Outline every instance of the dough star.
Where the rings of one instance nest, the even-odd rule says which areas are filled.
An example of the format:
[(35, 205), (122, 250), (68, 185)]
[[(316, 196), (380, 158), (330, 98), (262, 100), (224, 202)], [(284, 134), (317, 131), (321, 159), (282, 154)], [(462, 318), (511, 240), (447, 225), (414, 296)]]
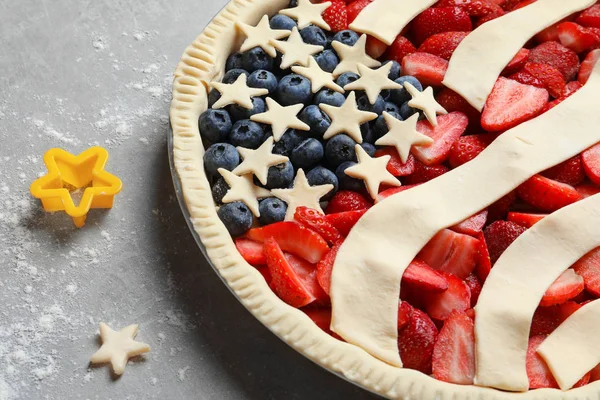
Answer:
[(340, 86), (336, 84), (332, 74), (325, 71), (321, 68), (315, 58), (311, 56), (308, 63), (308, 67), (298, 66), (292, 66), (292, 71), (307, 78), (311, 81), (312, 88), (312, 92), (316, 93), (324, 87), (326, 87), (340, 93), (344, 93), (344, 89)]
[(370, 68), (382, 66), (380, 62), (370, 57), (366, 51), (367, 35), (363, 34), (359, 39), (354, 46), (349, 46), (337, 41), (333, 41), (332, 45), (334, 49), (340, 57), (340, 62), (332, 74), (336, 77), (345, 72), (352, 72), (357, 73), (359, 72), (357, 66), (360, 63)]
[(387, 165), (391, 157), (390, 155), (374, 158), (370, 157), (360, 145), (356, 145), (355, 148), (358, 160), (358, 164), (348, 168), (345, 171), (346, 175), (363, 180), (369, 193), (373, 199), (377, 199), (378, 194), (381, 183), (385, 183), (394, 186), (399, 186), (401, 185), (400, 181), (391, 174), (387, 169)]
[(267, 179), (269, 167), (289, 161), (288, 157), (271, 153), (272, 151), (274, 142), (273, 137), (269, 137), (259, 148), (255, 150), (238, 147), (236, 148), (244, 161), (231, 172), (240, 176), (246, 174), (252, 173), (264, 186), (267, 182)]
[(287, 106), (282, 106), (270, 97), (266, 98), (266, 100), (268, 111), (263, 113), (252, 115), (250, 119), (253, 121), (271, 125), (272, 127), (272, 132), (275, 142), (278, 142), (286, 131), (291, 128), (306, 131), (310, 131), (310, 126), (300, 120), (297, 116), (299, 112), (304, 108), (303, 104), (299, 104)]
[(241, 22), (237, 22), (237, 27), (245, 34), (247, 38), (243, 43), (240, 49), (240, 52), (244, 52), (256, 47), (261, 47), (267, 54), (273, 58), (277, 57), (276, 50), (270, 43), (271, 40), (278, 40), (289, 36), (291, 32), (287, 30), (275, 30), (270, 28), (269, 17), (265, 14), (256, 27)]
[(97, 352), (93, 354), (90, 360), (92, 364), (96, 364), (111, 363), (113, 371), (117, 375), (123, 375), (128, 359), (146, 353), (150, 351), (150, 345), (133, 340), (138, 332), (138, 325), (134, 324), (126, 327), (117, 332), (113, 330), (104, 323), (100, 323), (100, 335), (102, 342), (102, 346)]
[(331, 6), (331, 2), (326, 2), (319, 4), (314, 4), (309, 1), (311, 0), (298, 0), (298, 5), (295, 7), (282, 10), (279, 13), (297, 20), (298, 26), (301, 29), (311, 24), (318, 26), (328, 31), (331, 29), (322, 16), (323, 12)]
[(247, 85), (247, 77), (245, 74), (241, 74), (233, 84), (227, 84), (220, 82), (212, 82), (210, 85), (221, 93), (221, 97), (213, 106), (214, 109), (222, 108), (231, 104), (237, 104), (247, 109), (253, 109), (252, 97), (267, 95), (269, 93), (267, 89), (251, 88)]
[(256, 217), (260, 216), (258, 199), (259, 199), (271, 196), (269, 190), (254, 185), (252, 175), (238, 176), (231, 172), (223, 168), (219, 168), (218, 171), (228, 184), (230, 188), (227, 192), (222, 201), (224, 203), (229, 203), (237, 201), (240, 201), (244, 203)]
[(391, 62), (375, 70), (368, 67), (362, 64), (358, 64), (357, 66), (360, 77), (358, 80), (350, 83), (343, 88), (346, 90), (361, 90), (365, 91), (371, 104), (375, 104), (380, 93), (385, 89), (400, 89), (404, 86), (389, 79), (389, 74), (393, 65)]
[(288, 207), (285, 220), (293, 220), (297, 207), (304, 206), (314, 209), (322, 213), (323, 211), (320, 205), (320, 199), (331, 191), (335, 187), (330, 184), (311, 186), (307, 180), (303, 169), (299, 169), (295, 178), (292, 189), (272, 189), (272, 194), (282, 200), (286, 202)]
[(433, 139), (417, 131), (417, 124), (419, 117), (418, 113), (413, 114), (410, 118), (405, 121), (398, 120), (387, 112), (384, 111), (383, 115), (389, 129), (388, 133), (376, 141), (375, 145), (382, 146), (394, 146), (396, 149), (403, 163), (406, 163), (412, 147), (416, 145), (421, 146), (427, 146), (433, 144)]
[(408, 103), (409, 106), (423, 111), (426, 117), (433, 127), (438, 126), (437, 119), (437, 114), (449, 114), (435, 99), (432, 87), (427, 87), (422, 93), (409, 82), (405, 82), (403, 87), (408, 91), (412, 98)]
[(294, 27), (287, 41), (270, 40), (271, 45), (283, 54), (281, 65), (280, 64), (281, 69), (286, 69), (295, 64), (299, 64), (303, 66), (308, 65), (311, 56), (324, 50), (323, 46), (319, 46), (305, 43), (300, 34), (297, 27)]
[(323, 139), (328, 139), (340, 133), (345, 133), (354, 139), (358, 143), (362, 143), (363, 139), (360, 129), (360, 125), (366, 122), (376, 119), (379, 116), (375, 113), (369, 112), (359, 110), (356, 101), (356, 96), (355, 92), (351, 92), (345, 102), (341, 107), (336, 107), (326, 104), (320, 104), (319, 107), (328, 114), (332, 121), (330, 126), (324, 134)]

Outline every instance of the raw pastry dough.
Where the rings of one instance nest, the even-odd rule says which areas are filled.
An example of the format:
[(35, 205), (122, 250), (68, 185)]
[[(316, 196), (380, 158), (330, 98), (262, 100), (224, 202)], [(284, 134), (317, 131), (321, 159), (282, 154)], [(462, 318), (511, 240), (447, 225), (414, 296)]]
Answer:
[(387, 164), (392, 156), (386, 155), (379, 157), (371, 157), (361, 146), (357, 144), (355, 150), (358, 160), (357, 164), (344, 170), (347, 175), (364, 181), (367, 190), (372, 198), (376, 200), (380, 186), (383, 183), (393, 186), (400, 186), (401, 182), (387, 170)]
[(114, 331), (106, 324), (102, 322), (100, 325), (100, 335), (102, 342), (101, 348), (92, 355), (90, 362), (93, 364), (111, 363), (113, 371), (117, 375), (123, 375), (129, 358), (141, 355), (150, 351), (150, 346), (144, 343), (135, 341), (134, 339), (138, 332), (138, 325), (136, 324), (127, 326), (119, 331)]

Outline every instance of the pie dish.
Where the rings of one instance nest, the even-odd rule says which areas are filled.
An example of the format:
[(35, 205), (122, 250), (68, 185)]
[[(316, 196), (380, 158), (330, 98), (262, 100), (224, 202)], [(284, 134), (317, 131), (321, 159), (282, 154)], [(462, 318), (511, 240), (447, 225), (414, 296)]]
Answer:
[(600, 243), (600, 138), (599, 125), (600, 59), (600, 7), (592, 0), (503, 1), (499, 0), (408, 0), (398, 9), (397, 0), (368, 0), (321, 2), (278, 0), (232, 0), (186, 50), (176, 70), (171, 113), (174, 164), (190, 220), (213, 265), (244, 305), (279, 337), (319, 365), (387, 398), (524, 398), (569, 399), (598, 397), (600, 350), (596, 332), (600, 329), (600, 265), (596, 250)]

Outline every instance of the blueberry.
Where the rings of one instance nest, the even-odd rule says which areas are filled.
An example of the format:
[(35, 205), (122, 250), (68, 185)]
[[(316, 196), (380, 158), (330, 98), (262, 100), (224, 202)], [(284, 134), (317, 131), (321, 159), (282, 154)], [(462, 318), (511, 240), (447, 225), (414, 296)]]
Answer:
[(242, 69), (232, 69), (225, 73), (222, 82), (226, 84), (231, 84), (235, 82), (238, 78), (239, 76), (243, 74), (247, 76), (248, 78), (249, 74), (246, 70)]
[(344, 30), (339, 32), (333, 37), (333, 41), (337, 41), (351, 47), (354, 46), (359, 39), (359, 35), (355, 32), (351, 30)]
[(371, 104), (368, 97), (366, 93), (362, 91), (356, 91), (356, 100), (358, 108), (362, 111), (367, 111), (375, 113), (379, 115), (384, 111), (385, 103), (384, 98), (380, 95), (378, 96), (374, 104)]
[(317, 166), (308, 172), (306, 175), (307, 180), (311, 186), (317, 186), (321, 185), (332, 184), (334, 187), (330, 192), (321, 198), (322, 201), (327, 201), (332, 198), (334, 194), (338, 191), (339, 187), (339, 183), (337, 178), (335, 174), (330, 170), (326, 168), (321, 166)]
[(258, 88), (263, 88), (268, 90), (270, 95), (274, 94), (277, 88), (278, 82), (277, 78), (272, 72), (264, 70), (258, 70), (250, 74), (249, 78), (247, 83), (249, 87)]
[(228, 107), (228, 109), (234, 121), (249, 119), (253, 115), (266, 112), (266, 105), (264, 100), (260, 97), (253, 97), (252, 99), (253, 109), (248, 109), (237, 104), (233, 104)]
[(398, 106), (394, 103), (390, 102), (386, 102), (384, 107), (384, 111), (391, 113), (393, 112), (398, 113), (400, 112), (400, 107)]
[(243, 69), (242, 53), (232, 53), (228, 58), (226, 62), (226, 69), (224, 70), (229, 71), (235, 69)]
[(212, 108), (215, 103), (221, 98), (221, 94), (218, 90), (214, 89), (211, 89), (208, 95), (208, 107), (211, 108)]
[(325, 146), (325, 156), (329, 165), (335, 168), (342, 163), (348, 161), (356, 161), (355, 145), (358, 144), (353, 139), (348, 136), (343, 134), (339, 134), (330, 139)]
[(369, 143), (373, 143), (376, 141), (376, 137), (374, 129), (374, 126), (370, 123), (365, 123), (360, 126), (361, 134), (364, 143), (365, 142)]
[(232, 122), (229, 114), (227, 111), (220, 109), (209, 109), (200, 115), (199, 120), (199, 128), (202, 136), (211, 142), (214, 143), (226, 141), (228, 135), (232, 127)]
[(324, 31), (320, 28), (314, 25), (310, 25), (300, 30), (300, 34), (304, 42), (308, 44), (320, 46), (326, 47), (327, 43), (327, 37)]
[(294, 179), (294, 169), (292, 163), (288, 161), (288, 162), (283, 163), (270, 167), (268, 171), (267, 182), (268, 183), (264, 186), (268, 189), (283, 188), (288, 188), (292, 183)]
[[(410, 95), (403, 86), (401, 89), (396, 89), (391, 91), (391, 96), (390, 98), (395, 104), (400, 105), (412, 99)], [(411, 84), (420, 91), (424, 90), (421, 84), (416, 78), (410, 76), (402, 76), (394, 81), (402, 85), (406, 82), (412, 83)]]
[(204, 167), (208, 175), (215, 177), (220, 176), (217, 169), (222, 168), (230, 171), (239, 165), (240, 161), (239, 155), (235, 147), (227, 143), (217, 143), (210, 146), (205, 153), (203, 159), (204, 163)]
[(333, 106), (338, 107), (342, 106), (345, 101), (345, 96), (341, 93), (332, 90), (328, 88), (324, 88), (317, 93), (313, 99), (313, 103), (317, 105), (320, 104), (328, 104)]
[(305, 139), (304, 137), (299, 134), (295, 129), (288, 129), (283, 135), (278, 142), (274, 144), (272, 152), (275, 154), (283, 155), (289, 157), (291, 156), (293, 149)]
[(221, 205), (222, 203), (223, 198), (227, 193), (230, 187), (229, 186), (223, 177), (220, 177), (215, 183), (212, 188), (212, 193), (213, 199), (217, 205)]
[(296, 169), (302, 168), (306, 170), (312, 168), (320, 163), (324, 156), (324, 149), (322, 144), (319, 140), (312, 138), (308, 138), (294, 148), (291, 157), (292, 163)]
[(335, 174), (338, 179), (340, 189), (344, 190), (348, 190), (358, 192), (365, 188), (364, 187), (363, 181), (349, 176), (345, 172), (345, 170), (357, 164), (356, 162), (349, 161), (343, 163), (337, 167)]
[(347, 72), (343, 73), (337, 78), (336, 83), (343, 88), (350, 83), (354, 82), (360, 78), (361, 77), (357, 74), (352, 72)]
[[(389, 129), (386, 121), (383, 115), (379, 117), (378, 117), (374, 124), (374, 132), (377, 140), (378, 139), (382, 137), (389, 132)], [(400, 116), (399, 112), (390, 112), (388, 113), (397, 119), (398, 119), (402, 121), (404, 119)]]
[(409, 106), (407, 101), (400, 108), (400, 116), (405, 120), (409, 118), (414, 114), (418, 112), (418, 110)]
[(239, 146), (250, 149), (256, 149), (263, 143), (265, 134), (261, 125), (255, 122), (248, 120), (240, 120), (235, 123), (230, 134), (230, 143), (234, 146)]
[(277, 198), (272, 197), (264, 199), (259, 202), (259, 207), (260, 217), (258, 218), (260, 225), (267, 225), (275, 223), (284, 221), (286, 215), (287, 209), (287, 204), (281, 200)]
[(374, 157), (375, 155), (376, 149), (374, 145), (370, 143), (364, 142), (361, 145), (361, 146), (370, 157)]
[(314, 57), (321, 69), (325, 70), (324, 71), (332, 73), (335, 69), (339, 63), (339, 59), (334, 51), (329, 49), (327, 49), (317, 54), (315, 57)]
[(227, 229), (231, 236), (235, 237), (240, 236), (247, 232), (252, 226), (253, 220), (253, 216), (251, 212), (245, 204), (241, 202), (233, 202), (221, 206), (218, 211), (218, 215), (221, 220)]
[(331, 120), (329, 116), (324, 112), (316, 105), (308, 105), (299, 115), (299, 119), (305, 123), (310, 126), (310, 136), (317, 138), (322, 138), (324, 134), (331, 125)]
[(312, 89), (310, 80), (300, 75), (295, 74), (291, 74), (282, 78), (278, 84), (277, 93), (277, 98), (279, 103), (284, 106), (302, 103), (303, 104), (310, 104), (312, 97)]
[(275, 30), (291, 30), (298, 25), (293, 19), (287, 16), (279, 14), (272, 17), (270, 21), (270, 27)]
[(391, 60), (383, 63), (384, 66), (390, 63), (392, 63), (392, 67), (388, 75), (389, 79), (394, 81), (400, 77), (401, 73), (401, 65), (396, 61)]
[(272, 70), (274, 63), (274, 59), (269, 56), (261, 47), (255, 47), (243, 53), (243, 64), (245, 69), (250, 72), (253, 72), (260, 69), (267, 70)]
[(289, 8), (293, 8), (298, 6), (298, 0), (290, 0), (289, 7)]

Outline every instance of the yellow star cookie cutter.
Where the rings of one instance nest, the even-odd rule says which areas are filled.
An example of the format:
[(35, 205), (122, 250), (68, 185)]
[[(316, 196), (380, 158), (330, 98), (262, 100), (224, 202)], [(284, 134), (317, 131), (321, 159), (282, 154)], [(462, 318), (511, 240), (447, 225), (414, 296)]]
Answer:
[[(103, 170), (108, 159), (108, 152), (100, 147), (92, 147), (78, 155), (74, 155), (59, 148), (50, 149), (45, 153), (44, 158), (48, 173), (31, 184), (30, 191), (33, 197), (40, 199), (44, 209), (49, 212), (64, 211), (73, 218), (75, 225), (80, 228), (84, 225), (89, 209), (112, 208), (114, 201), (114, 196), (120, 192), (122, 188), (121, 179)], [(85, 189), (78, 205), (74, 203), (70, 190)]]

